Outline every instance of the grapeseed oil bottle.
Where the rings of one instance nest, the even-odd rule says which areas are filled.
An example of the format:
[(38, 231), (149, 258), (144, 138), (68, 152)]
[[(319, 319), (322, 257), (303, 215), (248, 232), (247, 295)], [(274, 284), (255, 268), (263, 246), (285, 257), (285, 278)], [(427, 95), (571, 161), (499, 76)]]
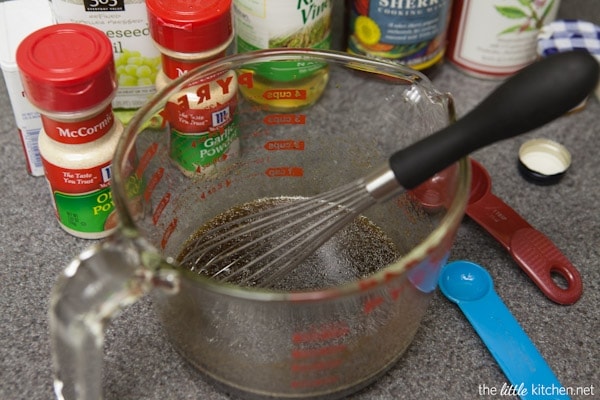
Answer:
[(134, 110), (140, 107), (156, 92), (155, 81), (161, 64), (159, 50), (154, 46), (150, 35), (145, 0), (51, 0), (52, 9), (57, 23), (79, 23), (93, 26), (104, 32), (111, 41), (117, 74), (118, 88), (116, 96), (113, 102), (117, 116), (126, 122), (127, 116), (131, 114), (126, 110)]

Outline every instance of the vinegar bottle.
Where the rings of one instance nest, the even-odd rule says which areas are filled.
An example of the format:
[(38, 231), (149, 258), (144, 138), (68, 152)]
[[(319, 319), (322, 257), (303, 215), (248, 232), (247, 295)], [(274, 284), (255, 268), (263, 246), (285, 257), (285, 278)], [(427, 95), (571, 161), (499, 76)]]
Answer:
[[(302, 48), (329, 49), (331, 45), (331, 30), (332, 0), (315, 0), (310, 2), (294, 0), (234, 0), (234, 9), (237, 53), (242, 53), (261, 49), (280, 48)], [(319, 99), (324, 90), (328, 80), (328, 68), (326, 64), (318, 62), (273, 61), (254, 65), (245, 71), (253, 74), (253, 88), (241, 86), (240, 91), (245, 97), (272, 110), (279, 109), (283, 111), (298, 109), (312, 104)], [(264, 93), (273, 93), (276, 98), (271, 99)]]

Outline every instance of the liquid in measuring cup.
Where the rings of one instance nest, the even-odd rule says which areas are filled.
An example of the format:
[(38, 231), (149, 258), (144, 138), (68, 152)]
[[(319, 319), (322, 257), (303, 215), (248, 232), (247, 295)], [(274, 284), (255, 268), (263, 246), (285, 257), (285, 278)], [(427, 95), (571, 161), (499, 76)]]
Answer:
[[(284, 291), (313, 290), (336, 286), (366, 277), (396, 260), (400, 255), (393, 241), (376, 225), (366, 217), (360, 216), (340, 231), (285, 277), (276, 283), (273, 289)], [(177, 258), (178, 263), (183, 260), (200, 245), (198, 238), (211, 228), (229, 223), (237, 218), (257, 213), (282, 204), (298, 201), (301, 197), (282, 197), (261, 199), (229, 209), (201, 226), (186, 242)], [(206, 263), (224, 249), (230, 249), (233, 244), (231, 240), (225, 239), (222, 244), (194, 259), (194, 264), (184, 262), (183, 266), (197, 273), (211, 277), (220, 272), (216, 279), (224, 279), (229, 274), (236, 271), (256, 256), (249, 253), (247, 260), (241, 253), (241, 265), (230, 268), (226, 265), (218, 263), (206, 267)], [(260, 238), (257, 233), (252, 232), (236, 239), (235, 246), (239, 248)], [(249, 269), (233, 279), (231, 283), (237, 284), (256, 271)], [(251, 286), (262, 283), (258, 281), (246, 285)], [(281, 225), (276, 225), (275, 229), (287, 223), (283, 221)], [(263, 252), (271, 250), (267, 245)]]

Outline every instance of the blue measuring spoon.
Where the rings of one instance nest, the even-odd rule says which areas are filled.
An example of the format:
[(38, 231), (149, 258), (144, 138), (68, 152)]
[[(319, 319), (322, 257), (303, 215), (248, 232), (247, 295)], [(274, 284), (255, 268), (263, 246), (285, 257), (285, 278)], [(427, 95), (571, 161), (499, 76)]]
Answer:
[[(544, 398), (553, 399), (570, 399), (564, 394), (564, 389), (540, 353), (493, 288), (493, 281), (489, 273), (480, 265), (467, 261), (456, 261), (443, 266), (438, 283), (441, 291), (448, 299), (457, 304), (476, 331), (498, 363), (511, 384), (510, 391), (524, 400)], [(551, 392), (552, 396), (545, 396)]]

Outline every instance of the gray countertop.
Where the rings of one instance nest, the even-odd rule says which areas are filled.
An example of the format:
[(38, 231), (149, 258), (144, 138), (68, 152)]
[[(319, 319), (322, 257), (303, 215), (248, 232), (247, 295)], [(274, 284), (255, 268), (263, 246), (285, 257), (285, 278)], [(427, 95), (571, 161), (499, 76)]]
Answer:
[[(564, 386), (591, 390), (594, 395), (573, 398), (600, 398), (600, 215), (600, 169), (598, 160), (600, 125), (600, 103), (593, 97), (582, 111), (565, 116), (531, 133), (491, 146), (473, 155), (489, 169), (493, 182), (493, 192), (511, 206), (532, 225), (548, 236), (579, 270), (584, 284), (583, 296), (576, 304), (568, 306), (557, 305), (546, 298), (498, 243), (473, 221), (465, 217), (451, 254), (451, 260), (467, 259), (485, 266), (494, 278), (497, 292), (530, 337)], [(28, 176), (5, 86), (0, 80), (0, 180), (3, 199), (0, 209), (0, 247), (3, 261), (0, 276), (0, 399), (49, 399), (53, 397), (47, 318), (49, 294), (58, 274), (74, 256), (89, 245), (90, 241), (74, 238), (60, 229), (54, 218), (45, 180)], [(479, 393), (483, 387), (500, 389), (507, 380), (493, 358), (457, 307), (437, 291), (413, 343), (398, 363), (374, 384), (348, 398), (353, 399), (465, 399), (501, 397)], [(153, 315), (151, 300), (146, 298), (128, 309), (110, 325), (106, 336), (104, 385), (107, 399), (230, 399), (228, 395), (212, 385), (174, 351)], [(519, 147), (525, 140), (537, 137), (550, 138), (569, 148), (573, 158), (572, 166), (562, 181), (552, 186), (538, 186), (524, 180), (517, 171), (516, 156)], [(434, 80), (436, 87), (453, 94), (459, 115), (463, 115), (496, 86), (498, 82), (474, 79), (446, 64)], [(560, 16), (584, 18), (598, 24), (600, 17), (599, 1), (564, 0)]]

